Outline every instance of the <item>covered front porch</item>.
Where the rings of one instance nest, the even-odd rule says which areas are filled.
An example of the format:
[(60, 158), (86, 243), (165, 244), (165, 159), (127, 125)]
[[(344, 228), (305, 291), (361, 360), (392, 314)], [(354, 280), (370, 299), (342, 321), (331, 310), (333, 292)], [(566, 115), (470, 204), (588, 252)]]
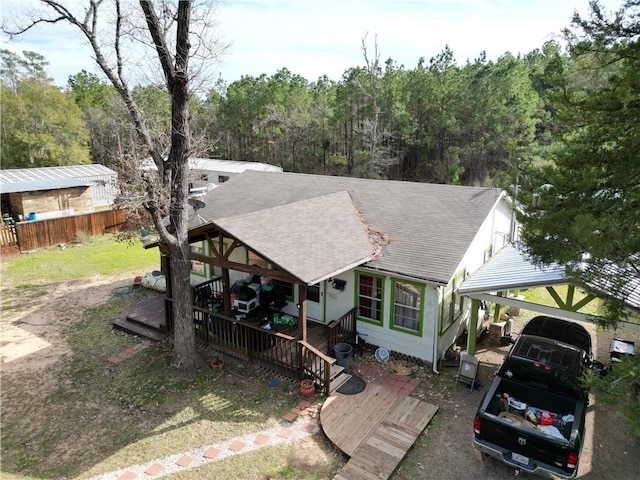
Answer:
[[(193, 321), (197, 339), (203, 343), (238, 358), (256, 363), (298, 380), (309, 378), (315, 382), (316, 390), (329, 394), (336, 386), (336, 379), (342, 368), (332, 354), (337, 343), (356, 343), (356, 313), (352, 296), (342, 295), (341, 303), (329, 300), (324, 290), (328, 281), (339, 275), (367, 262), (374, 257), (376, 250), (348, 192), (339, 192), (270, 209), (207, 222), (195, 218), (189, 232), (191, 272), (199, 274), (199, 281), (191, 284), (193, 295)], [(167, 332), (173, 332), (173, 288), (183, 288), (173, 284), (168, 247), (160, 243), (153, 243), (145, 246), (158, 246), (162, 255), (162, 271), (166, 277), (166, 301), (164, 306)], [(238, 288), (253, 288), (260, 297), (240, 297)], [(330, 211), (332, 215), (309, 215), (312, 211)], [(259, 288), (272, 294), (263, 299)], [(310, 315), (319, 320), (322, 325), (315, 325)], [(337, 226), (333, 218), (342, 218)]]
[(348, 378), (339, 378), (344, 369), (333, 356), (334, 346), (339, 343), (356, 344), (356, 322), (355, 309), (350, 310), (326, 325), (280, 313), (271, 306), (261, 306), (245, 313), (240, 313), (234, 309), (231, 316), (223, 313), (224, 303), (223, 284), (221, 278), (214, 278), (196, 287), (195, 293), (196, 303), (193, 308), (193, 316), (196, 338), (204, 344), (237, 358), (257, 364), (287, 377), (299, 380), (306, 378), (312, 379), (316, 386), (316, 390), (327, 394), (339, 387)]
[[(334, 346), (339, 343), (356, 344), (355, 308), (326, 325), (311, 321), (306, 324), (305, 340), (300, 332), (301, 323), (299, 318), (284, 315), (282, 321), (274, 323), (273, 312), (268, 308), (257, 308), (246, 314), (226, 315), (221, 310), (224, 296), (221, 279), (217, 277), (200, 283), (194, 288), (193, 323), (197, 341), (206, 346), (241, 360), (252, 362), (283, 376), (296, 380), (313, 379), (317, 392), (328, 394), (348, 380), (349, 376), (333, 355)], [(166, 337), (171, 332), (172, 302), (168, 296), (159, 294), (135, 306), (114, 322), (114, 327), (157, 341)]]

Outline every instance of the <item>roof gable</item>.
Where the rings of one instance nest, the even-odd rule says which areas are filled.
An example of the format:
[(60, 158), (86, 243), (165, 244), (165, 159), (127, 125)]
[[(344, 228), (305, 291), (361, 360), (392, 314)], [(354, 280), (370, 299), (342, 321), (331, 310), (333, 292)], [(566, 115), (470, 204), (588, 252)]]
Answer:
[(339, 192), (331, 194), (216, 220), (216, 224), (272, 263), (287, 271), (307, 284), (311, 285), (369, 260), (374, 255), (374, 248), (347, 192)]

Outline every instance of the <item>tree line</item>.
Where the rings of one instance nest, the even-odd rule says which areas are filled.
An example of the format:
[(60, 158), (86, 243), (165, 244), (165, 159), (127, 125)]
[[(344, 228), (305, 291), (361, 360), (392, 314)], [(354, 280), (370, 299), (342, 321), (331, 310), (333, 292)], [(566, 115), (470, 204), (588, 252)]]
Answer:
[[(376, 45), (372, 56), (363, 40), (364, 65), (348, 69), (337, 82), (324, 76), (312, 82), (284, 68), (272, 75), (246, 76), (228, 85), (219, 79), (209, 90), (191, 98), (191, 128), (196, 140), (192, 149), (195, 156), (262, 162), (281, 166), (287, 171), (469, 185), (493, 185), (497, 173), (515, 168), (519, 162), (540, 159), (553, 144), (558, 121), (551, 95), (563, 83), (593, 82), (592, 73), (571, 67), (577, 60), (570, 57), (557, 42), (550, 42), (523, 56), (506, 53), (496, 60), (489, 60), (484, 53), (460, 66), (448, 46), (431, 60), (420, 59), (411, 70), (389, 59), (381, 63)], [(84, 70), (70, 77), (65, 89), (56, 88), (46, 74), (47, 59), (34, 52), (24, 52), (22, 56), (2, 49), (2, 168), (22, 168), (94, 162), (115, 167), (124, 157), (146, 158), (146, 148), (141, 144), (124, 103), (111, 84)], [(149, 128), (166, 150), (169, 146), (167, 135), (171, 108), (164, 84), (135, 86), (133, 95), (144, 114)]]

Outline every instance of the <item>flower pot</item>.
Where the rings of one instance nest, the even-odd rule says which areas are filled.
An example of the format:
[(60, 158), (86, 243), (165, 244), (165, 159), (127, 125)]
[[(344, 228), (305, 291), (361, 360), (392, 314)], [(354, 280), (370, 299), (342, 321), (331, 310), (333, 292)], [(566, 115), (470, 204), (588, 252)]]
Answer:
[(224, 361), (222, 358), (216, 357), (211, 360), (210, 364), (213, 369), (217, 369), (222, 368), (223, 364), (224, 366)]
[(305, 379), (300, 382), (300, 393), (305, 397), (312, 397), (315, 392), (315, 387), (313, 381), (309, 379)]

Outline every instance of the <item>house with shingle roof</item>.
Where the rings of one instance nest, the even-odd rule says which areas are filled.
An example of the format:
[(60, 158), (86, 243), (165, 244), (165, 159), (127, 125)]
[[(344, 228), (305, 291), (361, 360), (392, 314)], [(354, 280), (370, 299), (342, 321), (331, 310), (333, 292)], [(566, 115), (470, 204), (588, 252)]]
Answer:
[(281, 313), (326, 325), (355, 308), (357, 334), (368, 343), (432, 363), (435, 369), (445, 352), (468, 326), (470, 315), (470, 301), (456, 295), (457, 286), (509, 240), (512, 229), (511, 199), (500, 189), (288, 173), (245, 171), (211, 191), (195, 204), (190, 216), (190, 235), (194, 273), (206, 277), (222, 276), (230, 286), (257, 272), (263, 277), (273, 277), (276, 287), (286, 293), (287, 302)]

